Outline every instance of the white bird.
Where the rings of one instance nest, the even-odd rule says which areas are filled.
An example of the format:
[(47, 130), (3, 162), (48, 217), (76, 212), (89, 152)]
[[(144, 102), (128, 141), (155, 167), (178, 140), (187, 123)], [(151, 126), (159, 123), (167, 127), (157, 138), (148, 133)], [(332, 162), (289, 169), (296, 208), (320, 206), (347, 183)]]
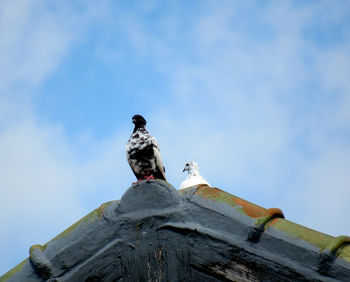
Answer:
[(204, 184), (205, 184), (209, 186), (211, 185), (205, 180), (203, 176), (201, 176), (199, 172), (199, 168), (198, 163), (197, 163), (193, 161), (189, 161), (191, 162), (187, 162), (183, 170), (183, 172), (188, 171), (188, 174), (186, 178), (181, 184), (180, 189), (182, 189), (197, 185)]
[(159, 149), (158, 143), (155, 137), (151, 136), (145, 127), (147, 122), (141, 115), (135, 115), (132, 117), (132, 121), (135, 125), (133, 132), (127, 143), (126, 147), (127, 159), (130, 166), (138, 181), (140, 181), (143, 179), (149, 179), (147, 180), (158, 178), (166, 181), (165, 173), (165, 169), (162, 163), (161, 157)]

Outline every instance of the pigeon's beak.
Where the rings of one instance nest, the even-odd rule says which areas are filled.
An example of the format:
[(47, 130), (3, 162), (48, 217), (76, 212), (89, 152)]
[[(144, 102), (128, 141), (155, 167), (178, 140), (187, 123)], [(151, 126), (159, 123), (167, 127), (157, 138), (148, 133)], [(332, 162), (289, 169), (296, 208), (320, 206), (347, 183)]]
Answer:
[(184, 173), (186, 169), (184, 167), (183, 171)]

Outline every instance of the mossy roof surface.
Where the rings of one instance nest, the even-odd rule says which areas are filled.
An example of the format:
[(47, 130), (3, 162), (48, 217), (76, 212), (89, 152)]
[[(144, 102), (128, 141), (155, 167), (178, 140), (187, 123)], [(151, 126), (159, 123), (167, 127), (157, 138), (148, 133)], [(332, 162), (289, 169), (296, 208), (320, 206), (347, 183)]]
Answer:
[[(334, 237), (311, 229), (287, 220), (282, 218), (274, 218), (269, 222), (265, 228), (273, 228), (283, 232), (290, 238), (302, 240), (310, 244), (319, 248), (321, 252), (327, 249), (339, 237)], [(240, 212), (252, 218), (256, 219), (256, 222), (259, 222), (259, 218), (263, 218), (269, 215), (268, 210), (236, 196), (232, 195), (217, 188), (210, 187), (206, 185), (200, 185), (194, 190), (193, 194), (197, 195), (204, 198), (227, 204), (233, 207), (237, 207)], [(337, 252), (337, 256), (350, 263), (350, 245), (346, 244), (345, 246), (341, 246)], [(185, 194), (185, 191), (181, 192)]]
[(22, 270), (22, 268), (24, 265), (28, 260), (28, 258), (24, 260), (16, 266), (10, 270), (2, 276), (0, 278), (0, 282), (4, 282), (8, 280), (11, 277)]
[[(189, 194), (193, 194), (205, 199), (226, 204), (234, 208), (241, 213), (254, 219), (256, 223), (265, 222), (264, 218), (270, 216), (269, 211), (270, 209), (266, 209), (236, 196), (232, 195), (217, 188), (213, 188), (206, 185), (198, 185), (200, 186), (184, 189), (179, 191), (180, 195)], [(303, 226), (281, 218), (271, 218), (265, 226), (264, 229), (273, 228), (282, 232), (292, 239), (302, 240), (318, 248), (321, 252), (332, 246), (334, 242), (336, 242), (338, 237), (334, 237), (308, 228)], [(104, 210), (110, 205), (119, 201), (111, 201), (101, 205), (100, 207), (94, 210), (64, 231), (51, 240), (58, 240), (67, 236), (77, 229), (84, 228), (85, 225), (100, 220), (103, 216)], [(350, 246), (347, 242), (336, 249), (336, 256), (350, 263)], [(0, 282), (6, 281), (12, 276), (21, 270), (27, 259), (0, 277)], [(47, 243), (41, 247), (44, 251), (47, 245)], [(161, 180), (161, 184), (171, 185)]]

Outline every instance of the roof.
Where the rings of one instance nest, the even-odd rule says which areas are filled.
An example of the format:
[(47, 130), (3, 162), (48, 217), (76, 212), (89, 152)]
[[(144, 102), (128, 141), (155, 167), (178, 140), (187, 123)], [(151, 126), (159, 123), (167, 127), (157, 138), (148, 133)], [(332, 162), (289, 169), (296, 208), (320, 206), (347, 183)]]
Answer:
[(119, 201), (105, 203), (44, 245), (35, 245), (30, 248), (30, 257), (1, 277), (0, 281), (40, 281), (44, 280), (59, 281), (165, 281), (262, 281), (284, 281), (288, 280), (341, 281), (350, 280), (350, 238), (346, 236), (334, 237), (315, 231), (284, 219), (283, 211), (276, 208), (265, 209), (221, 190), (204, 185), (197, 186), (178, 191), (165, 181), (152, 179), (130, 187)]

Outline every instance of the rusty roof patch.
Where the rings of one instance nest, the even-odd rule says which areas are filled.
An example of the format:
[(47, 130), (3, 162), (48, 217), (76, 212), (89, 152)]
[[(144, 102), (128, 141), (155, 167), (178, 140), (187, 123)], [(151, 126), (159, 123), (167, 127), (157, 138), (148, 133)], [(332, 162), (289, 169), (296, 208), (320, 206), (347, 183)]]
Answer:
[(233, 207), (238, 207), (240, 212), (252, 218), (256, 218), (254, 226), (251, 226), (247, 239), (255, 239), (261, 235), (258, 231), (263, 232), (269, 228), (273, 228), (283, 232), (289, 237), (307, 242), (319, 248), (320, 250), (320, 254), (325, 250), (331, 251), (336, 248), (336, 256), (350, 262), (350, 237), (344, 236), (334, 237), (311, 229), (284, 219), (283, 213), (280, 209), (274, 208), (266, 209), (250, 202), (216, 188), (213, 188), (206, 185), (202, 185), (197, 187), (194, 193), (206, 199), (227, 204)]
[(242, 199), (233, 195), (223, 191), (217, 188), (213, 188), (206, 185), (202, 185), (204, 186), (199, 186), (196, 190), (194, 194), (200, 195), (201, 197), (212, 200), (218, 202), (222, 202), (227, 204), (233, 207), (240, 207), (243, 213), (251, 217), (256, 218), (265, 216), (269, 216), (267, 210), (259, 206)]

